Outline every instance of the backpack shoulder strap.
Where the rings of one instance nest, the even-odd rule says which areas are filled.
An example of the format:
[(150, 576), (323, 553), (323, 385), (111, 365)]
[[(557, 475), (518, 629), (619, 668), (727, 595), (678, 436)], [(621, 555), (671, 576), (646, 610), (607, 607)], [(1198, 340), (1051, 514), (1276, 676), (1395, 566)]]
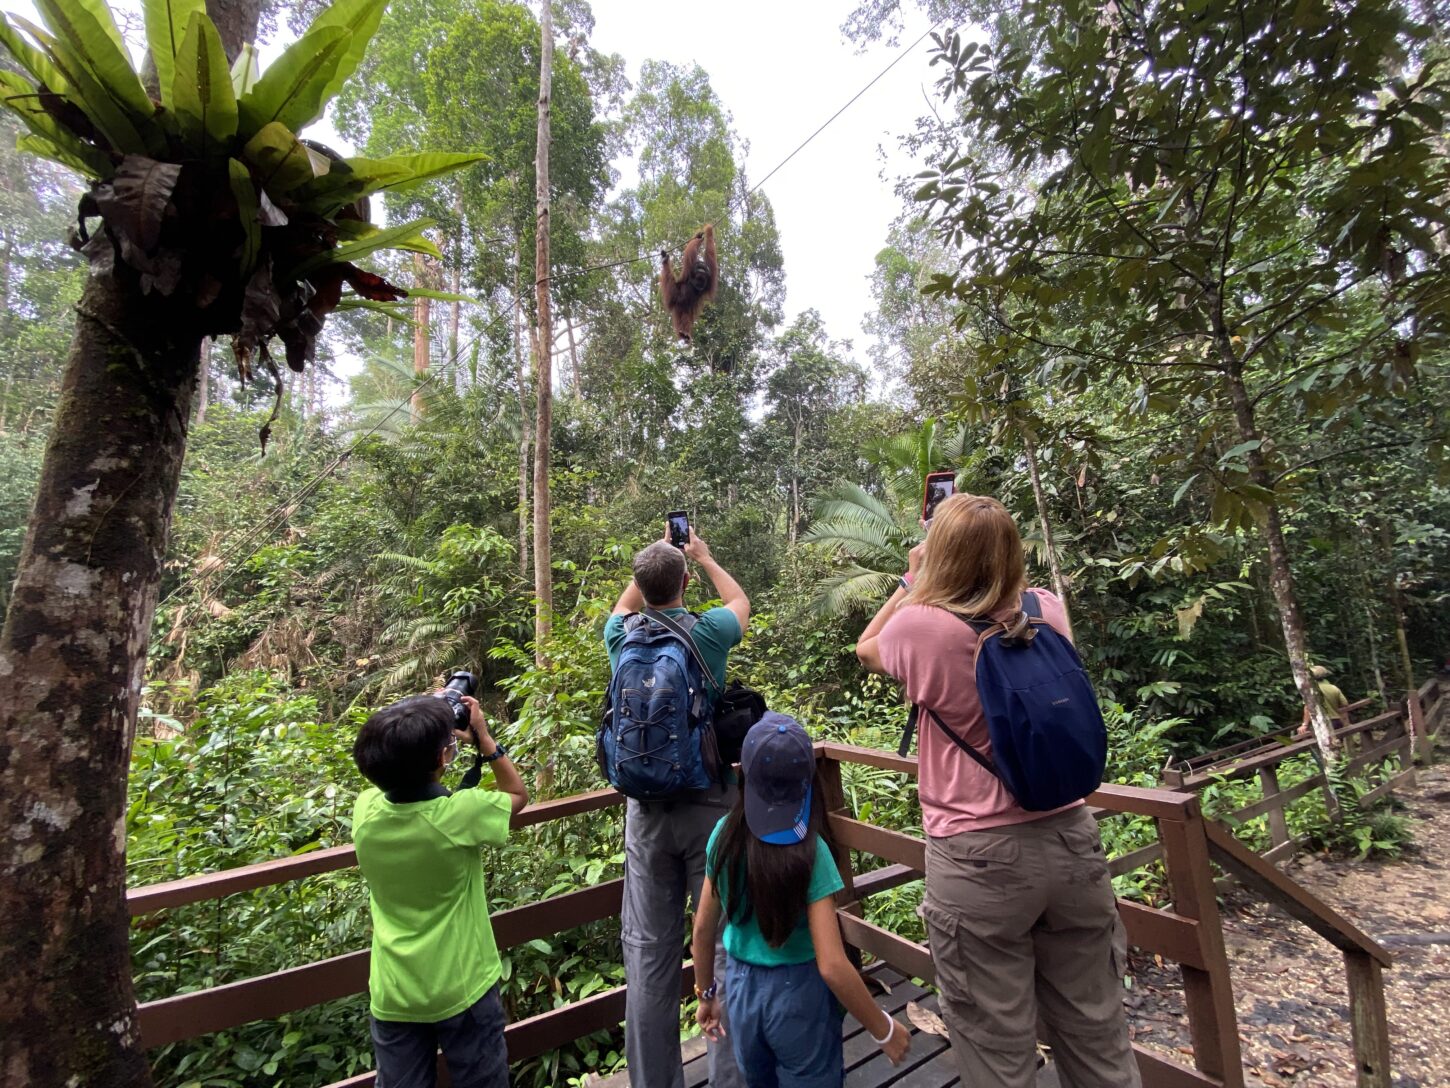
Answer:
[(995, 765), (990, 758), (983, 754), (947, 725), (933, 709), (927, 706), (926, 711), (939, 729), (943, 733), (958, 747), (989, 773), (1000, 780), (1001, 776)]
[(690, 630), (694, 625), (695, 617), (689, 617), (692, 622), (687, 626), (657, 610), (647, 607), (640, 614), (663, 627), (683, 643), (687, 648), (700, 668), (708, 684), (719, 694), (722, 690), (692, 637)]
[[(1023, 590), (1019, 603), (1019, 610), (1028, 617), (1029, 621), (1045, 622), (1042, 615), (1040, 599), (1028, 590)], [(1011, 621), (999, 621), (980, 616), (973, 617), (954, 613), (980, 636), (996, 627), (1009, 628)]]

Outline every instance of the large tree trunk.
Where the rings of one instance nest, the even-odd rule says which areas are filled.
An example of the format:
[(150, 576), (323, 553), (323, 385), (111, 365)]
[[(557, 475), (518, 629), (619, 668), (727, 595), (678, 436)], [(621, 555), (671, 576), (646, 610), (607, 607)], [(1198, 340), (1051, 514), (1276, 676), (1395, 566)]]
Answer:
[(534, 555), (536, 610), (535, 639), (537, 664), (544, 664), (543, 645), (551, 629), (552, 605), (549, 477), (552, 403), (552, 334), (550, 300), (550, 200), (549, 175), (551, 84), (553, 51), (552, 6), (549, 0), (541, 0), (541, 60), (536, 158), (536, 246), (535, 279), (537, 318), (537, 406), (535, 415), (534, 474)]
[(512, 320), (514, 363), (520, 413), (518, 480), (518, 549), (520, 577), (527, 578), (531, 567), (529, 546), (531, 521), (529, 501), (529, 489), (531, 470), (531, 422), (521, 343), (522, 301), (519, 282), (519, 269), (522, 257), (516, 240), (514, 275), (514, 302)]
[(234, 61), (244, 44), (255, 41), (258, 30), (260, 13), (262, 6), (261, 0), (207, 0), (205, 7), (208, 15), (217, 29), (229, 62)]
[(1040, 478), (1035, 441), (1024, 428), (1023, 438), (1035, 504), (1043, 535), (1044, 546), (1048, 559), (1054, 592), (1061, 600), (1070, 630), (1071, 626), (1070, 604), (1065, 580), (1061, 571), (1050, 518)]
[(0, 646), (0, 959), (8, 973), (0, 995), (0, 1069), (5, 1083), (39, 1088), (81, 1085), (123, 1088), (151, 1083), (140, 1039), (131, 979), (125, 887), (125, 808), (128, 761), (170, 520), (181, 468), (201, 340), (200, 331), (187, 332), (185, 304), (165, 306), (107, 278), (88, 280), (79, 306), (75, 334)]
[[(1332, 722), (1309, 671), (1304, 624), (1297, 600), (1290, 555), (1284, 535), (1280, 509), (1272, 498), (1267, 504), (1261, 527), (1267, 550), (1270, 585), (1277, 609), (1293, 678), (1306, 708), (1320, 752), (1327, 765), (1337, 758)], [(1226, 364), (1224, 375), (1241, 442), (1261, 441), (1263, 436), (1258, 432), (1253, 406), (1244, 383), (1242, 366), (1234, 355), (1226, 335), (1221, 335), (1219, 347)], [(1261, 448), (1253, 448), (1247, 455), (1250, 480), (1270, 495), (1273, 491), (1273, 481), (1264, 462)], [(1326, 792), (1327, 807), (1337, 816), (1337, 805), (1331, 793)]]

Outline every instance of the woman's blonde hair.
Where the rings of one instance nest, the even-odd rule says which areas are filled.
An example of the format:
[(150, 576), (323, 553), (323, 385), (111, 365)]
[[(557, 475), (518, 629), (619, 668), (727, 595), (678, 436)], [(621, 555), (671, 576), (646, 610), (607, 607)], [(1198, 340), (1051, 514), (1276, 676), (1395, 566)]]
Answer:
[(928, 533), (922, 563), (905, 603), (931, 605), (964, 615), (984, 616), (1015, 603), (1026, 584), (1024, 550), (1019, 531), (1010, 513), (997, 499), (960, 492), (938, 505)]

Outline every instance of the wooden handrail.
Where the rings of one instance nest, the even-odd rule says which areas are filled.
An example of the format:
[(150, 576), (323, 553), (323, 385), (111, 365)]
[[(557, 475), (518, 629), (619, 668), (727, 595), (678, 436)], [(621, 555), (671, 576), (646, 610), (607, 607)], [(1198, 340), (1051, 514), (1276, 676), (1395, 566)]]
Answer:
[(1233, 874), (1239, 881), (1257, 892), (1342, 950), (1364, 952), (1384, 966), (1392, 965), (1392, 954), (1352, 923), (1237, 840), (1229, 829), (1219, 822), (1209, 820), (1204, 824), (1211, 855), (1215, 861)]
[[(128, 890), (127, 899), (130, 916), (136, 917), (163, 909), (217, 899), (235, 893), (272, 886), (314, 875), (356, 866), (356, 853), (351, 843), (209, 873), (199, 874)], [(511, 818), (511, 828), (515, 830), (622, 804), (624, 797), (612, 788), (578, 794), (525, 807)]]
[[(1161, 819), (1185, 820), (1196, 807), (1196, 799), (1175, 791), (1159, 788), (1145, 788), (1105, 783), (1086, 799), (1087, 803), (1114, 813), (1129, 813)], [(819, 742), (814, 746), (821, 757), (836, 761), (864, 765), (905, 773), (913, 777), (918, 775), (918, 759), (914, 756), (905, 757), (879, 750), (830, 742)]]
[[(138, 1009), (144, 1047), (151, 1048), (261, 1019), (273, 1019), (296, 1010), (360, 993), (367, 987), (370, 950), (362, 949), (332, 958), (142, 1004)], [(502, 950), (619, 914), (622, 902), (623, 879), (616, 879), (603, 884), (501, 911), (491, 919), (496, 945)]]
[[(1185, 776), (1181, 785), (1175, 789), (1194, 790), (1218, 779), (1234, 780), (1251, 776), (1263, 768), (1275, 766), (1293, 757), (1317, 750), (1313, 736), (1274, 746), (1238, 758), (1226, 765)], [(1403, 710), (1397, 709), (1334, 730), (1334, 737), (1343, 739), (1375, 728), (1403, 717)]]
[[(1233, 757), (1259, 753), (1259, 749), (1269, 750), (1286, 742), (1279, 738), (1292, 735), (1298, 725), (1289, 725), (1259, 737), (1255, 737), (1196, 756), (1176, 760), (1169, 766), (1173, 769), (1180, 769), (1187, 773), (1191, 773), (1209, 765), (1222, 762)], [(1349, 722), (1347, 716), (1370, 705), (1373, 700), (1362, 698), (1346, 705), (1338, 712), (1346, 718), (1346, 724), (1359, 724)]]
[[(1096, 817), (1130, 812), (1156, 819), (1161, 840), (1132, 853), (1162, 852), (1175, 902), (1172, 912), (1119, 900), (1118, 908), (1132, 944), (1182, 964), (1197, 1070), (1135, 1047), (1141, 1067), (1154, 1088), (1234, 1088), (1243, 1084), (1237, 1032), (1221, 926), (1214, 898), (1209, 856), (1344, 950), (1349, 961), (1357, 1058), (1388, 1070), (1382, 1012), (1376, 1025), (1375, 1002), (1381, 967), (1389, 962), (1388, 953), (1351, 924), (1237, 842), (1226, 828), (1204, 819), (1195, 793), (1105, 785), (1088, 799)], [(369, 952), (363, 949), (327, 960), (145, 1004), (139, 1011), (144, 1044), (151, 1048), (360, 992), (366, 988)], [(851, 817), (838, 788), (828, 823), (841, 848), (837, 862), (850, 872), (851, 849), (882, 858), (893, 864), (850, 877), (838, 909), (847, 941), (916, 976), (927, 977), (932, 969), (928, 949), (861, 918), (861, 899), (923, 877), (926, 842), (918, 836), (875, 826)], [(352, 846), (339, 847), (138, 889), (129, 894), (133, 915), (215, 898), (356, 864)], [(492, 921), (498, 945), (503, 949), (619, 914), (623, 880), (611, 881), (499, 912)], [(510, 1050), (515, 1059), (537, 1055), (582, 1035), (617, 1024), (625, 1011), (623, 986), (533, 1016), (508, 1027)], [(610, 789), (531, 806), (515, 818), (514, 826), (528, 826), (621, 804), (622, 798)], [(818, 758), (836, 763), (855, 763), (916, 775), (917, 759), (848, 745), (817, 743)], [(690, 967), (682, 970), (682, 994), (689, 991)], [(371, 1084), (366, 1074), (346, 1084)]]

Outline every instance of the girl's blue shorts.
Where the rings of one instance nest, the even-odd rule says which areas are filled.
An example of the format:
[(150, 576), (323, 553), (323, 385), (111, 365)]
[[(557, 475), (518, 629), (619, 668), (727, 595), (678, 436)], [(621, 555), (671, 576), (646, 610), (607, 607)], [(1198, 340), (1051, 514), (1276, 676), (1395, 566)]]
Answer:
[(728, 964), (725, 997), (729, 1019), (729, 1037), (742, 1077), (751, 1088), (840, 1088), (844, 1084), (842, 1037), (843, 1010), (825, 983), (814, 960), (803, 964), (776, 966), (753, 965), (731, 958)]

